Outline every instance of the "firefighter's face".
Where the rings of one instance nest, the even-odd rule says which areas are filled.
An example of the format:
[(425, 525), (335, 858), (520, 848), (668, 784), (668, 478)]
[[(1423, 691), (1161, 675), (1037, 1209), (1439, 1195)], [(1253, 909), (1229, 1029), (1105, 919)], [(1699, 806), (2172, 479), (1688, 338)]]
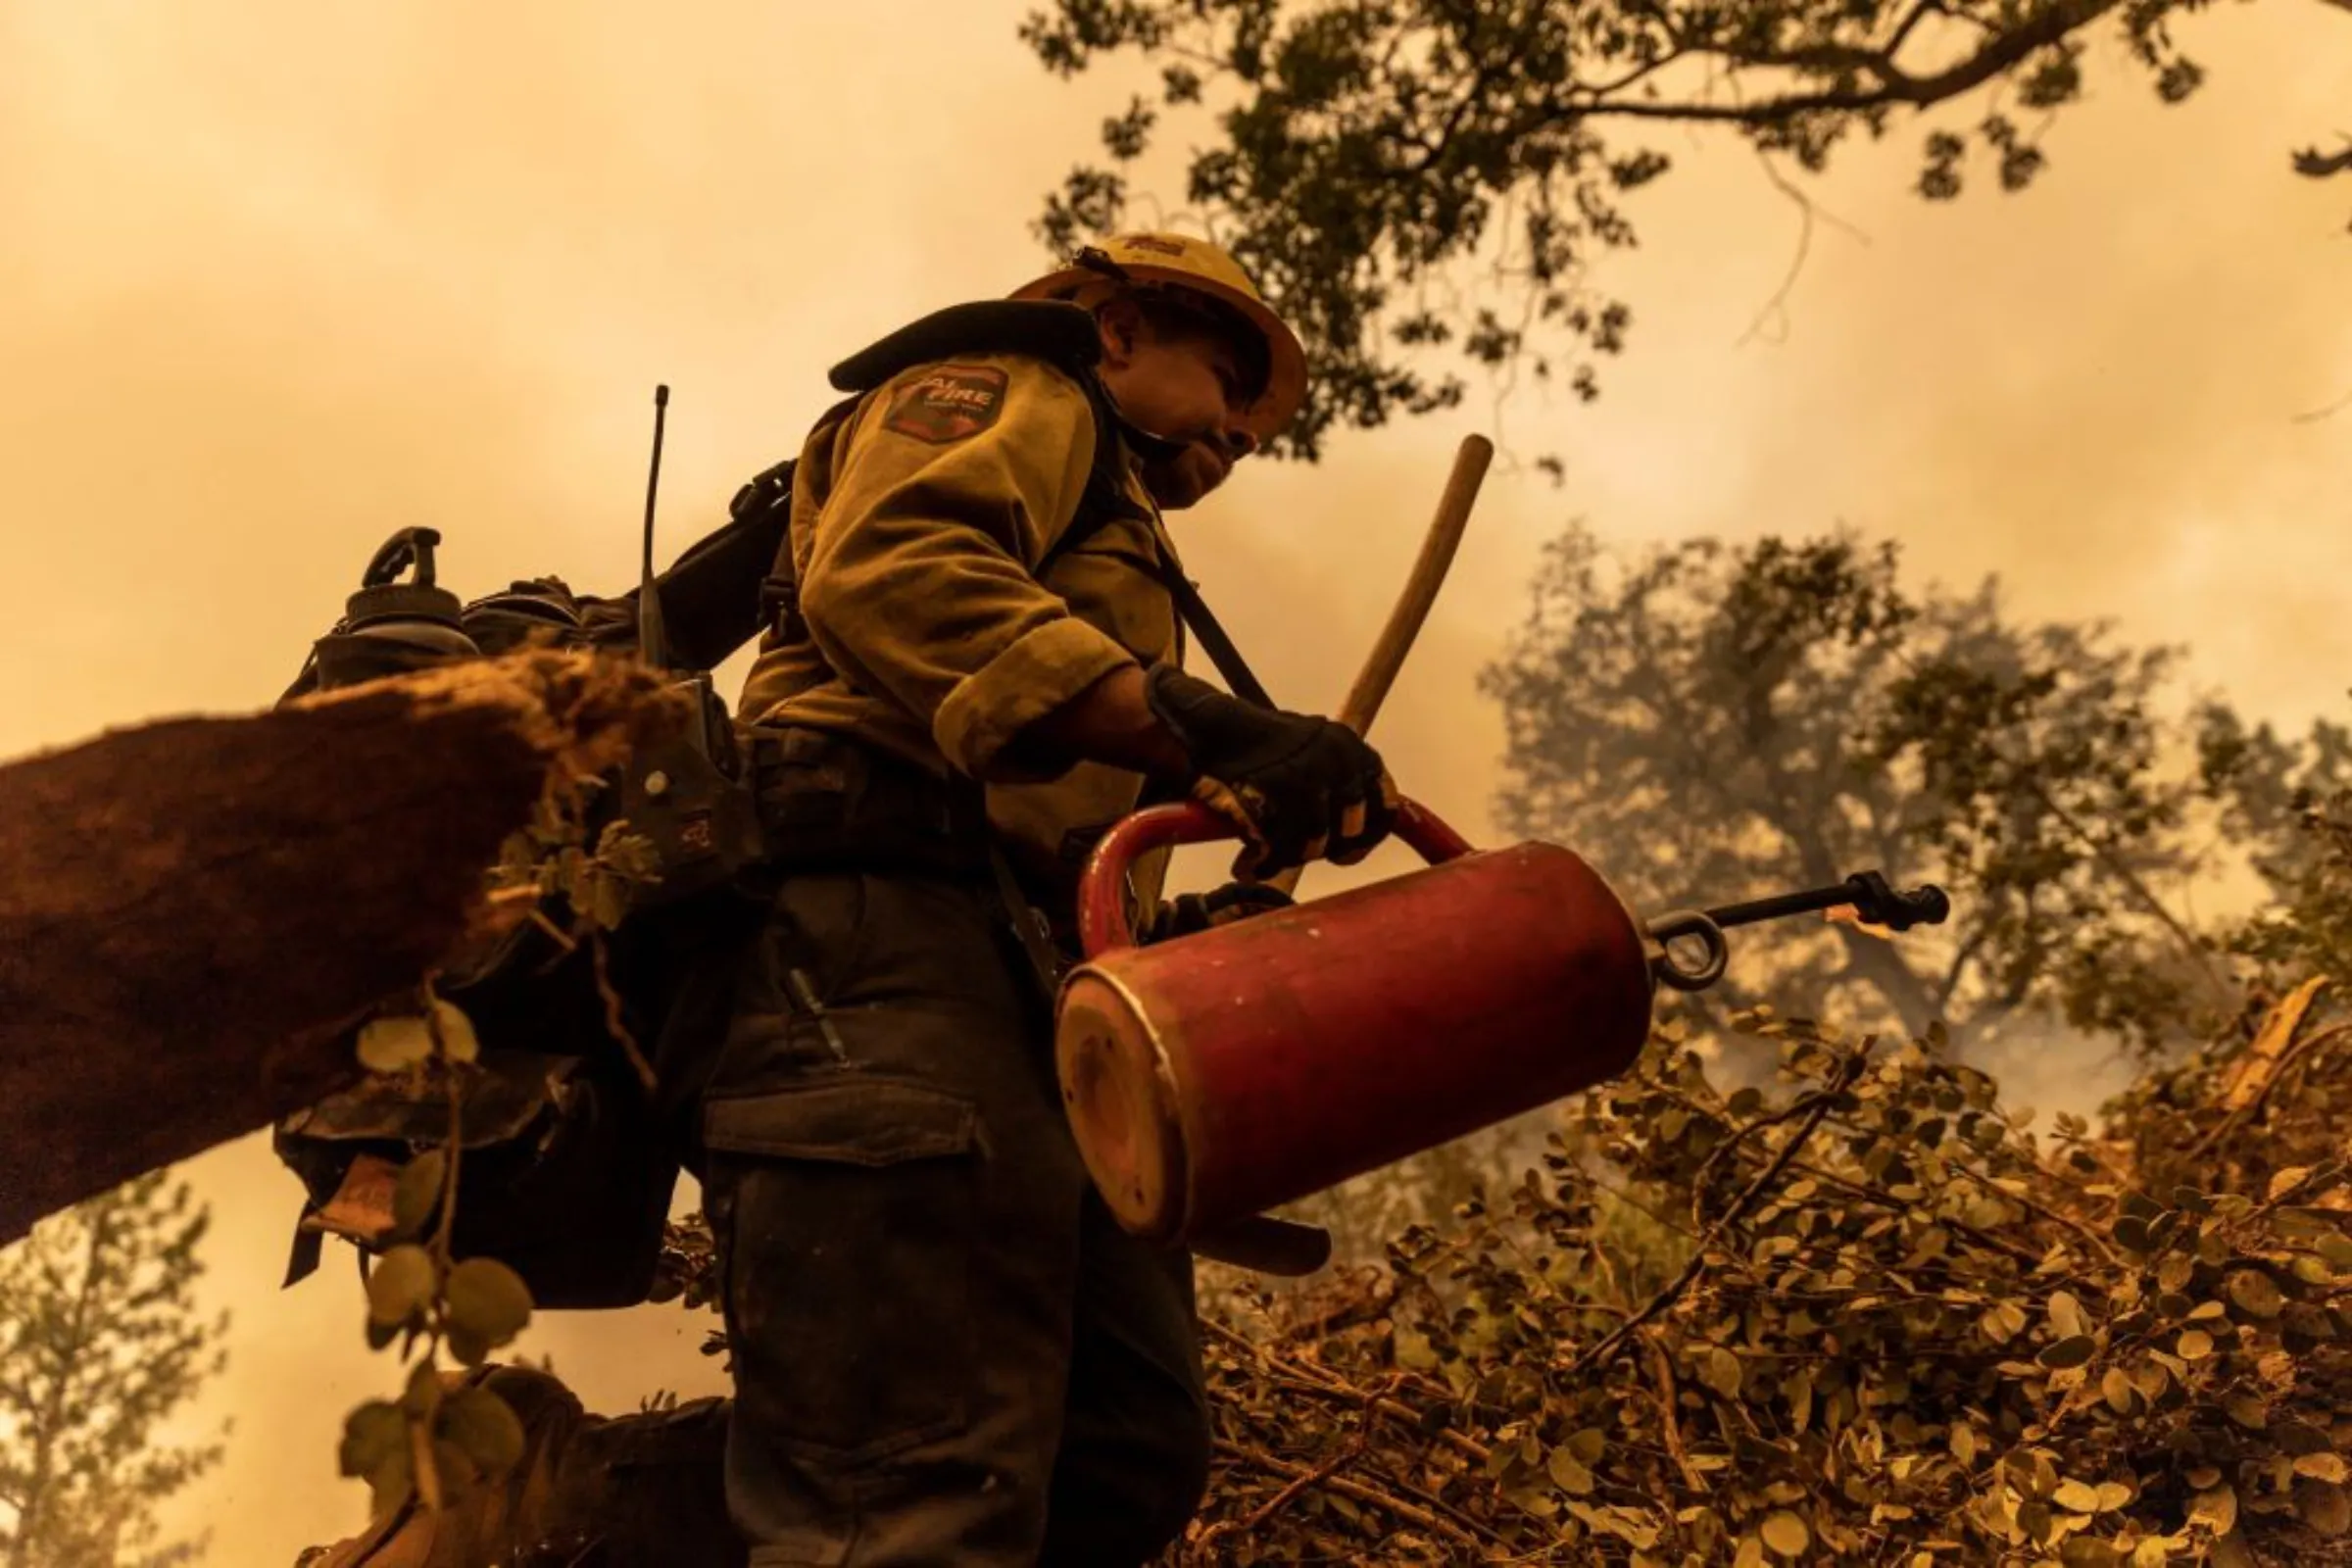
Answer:
[(1102, 380), (1128, 421), (1182, 448), (1174, 457), (1149, 456), (1142, 466), (1146, 484), (1163, 510), (1181, 510), (1195, 504), (1223, 482), (1235, 463), (1255, 450), (1256, 442), (1239, 422), (1248, 405), (1240, 356), (1230, 344), (1211, 333), (1155, 331), (1132, 306), (1116, 301), (1102, 308)]

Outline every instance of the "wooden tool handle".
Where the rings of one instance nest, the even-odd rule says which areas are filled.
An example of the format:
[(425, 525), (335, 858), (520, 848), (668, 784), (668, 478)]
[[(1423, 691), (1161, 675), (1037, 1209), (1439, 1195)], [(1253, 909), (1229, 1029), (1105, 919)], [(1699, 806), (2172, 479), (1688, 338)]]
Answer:
[[(1383, 630), (1361, 667), (1336, 717), (1358, 735), (1367, 734), (1426, 620), (1449, 569), (1494, 453), (1492, 442), (1474, 433), (1463, 438), (1421, 551)], [(1286, 894), (1295, 891), (1304, 867), (1296, 867), (1273, 878), (1273, 885)]]
[(1473, 433), (1462, 440), (1432, 523), (1407, 581), (1384, 628), (1336, 715), (1338, 720), (1360, 735), (1367, 734), (1422, 627), (1447, 574), (1494, 454), (1491, 441)]

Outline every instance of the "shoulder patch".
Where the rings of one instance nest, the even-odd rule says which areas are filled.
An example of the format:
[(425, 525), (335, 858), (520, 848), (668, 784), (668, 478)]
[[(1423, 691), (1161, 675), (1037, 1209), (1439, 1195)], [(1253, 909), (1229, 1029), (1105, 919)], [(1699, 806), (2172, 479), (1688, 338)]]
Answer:
[(995, 425), (1002, 411), (1008, 380), (1003, 368), (983, 366), (947, 365), (930, 371), (902, 389), (894, 399), (884, 424), (889, 430), (933, 444), (946, 444), (973, 436)]

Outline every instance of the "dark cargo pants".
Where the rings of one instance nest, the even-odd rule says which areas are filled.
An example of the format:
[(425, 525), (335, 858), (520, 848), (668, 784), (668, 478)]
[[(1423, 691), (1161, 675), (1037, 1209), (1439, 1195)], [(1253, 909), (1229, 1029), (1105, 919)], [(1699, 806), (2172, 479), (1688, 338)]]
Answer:
[(727, 1500), (757, 1568), (858, 1568), (1046, 1563), (1116, 1568), (1147, 1561), (1179, 1533), (1205, 1488), (1208, 1438), (1188, 1255), (1148, 1247), (1120, 1231), (1092, 1188), (1063, 1120), (1037, 987), (1015, 963), (992, 884), (979, 879), (831, 870), (788, 875), (745, 974), (701, 1118), (707, 1207), (721, 1248), (736, 1394), (726, 1462)]

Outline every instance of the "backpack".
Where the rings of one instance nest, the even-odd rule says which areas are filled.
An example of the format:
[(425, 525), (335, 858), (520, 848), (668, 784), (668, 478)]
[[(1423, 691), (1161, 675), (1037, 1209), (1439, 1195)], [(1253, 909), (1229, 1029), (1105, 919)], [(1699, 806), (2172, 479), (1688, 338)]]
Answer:
[[(679, 1162), (670, 1107), (646, 1090), (612, 1031), (593, 954), (529, 921), (437, 979), (437, 993), (466, 1012), (482, 1049), (458, 1115), (465, 1167), (451, 1237), (456, 1256), (491, 1255), (515, 1268), (541, 1306), (560, 1309), (633, 1305), (652, 1293)], [(674, 978), (703, 944), (721, 939), (744, 918), (730, 882), (753, 852), (730, 728), (709, 689), (709, 671), (690, 671), (682, 681), (703, 719), (606, 777), (588, 825), (619, 815), (653, 842), (661, 875), (607, 940), (608, 980), (628, 1036), (652, 1050), (665, 1025)], [(306, 1188), (284, 1284), (315, 1271), (329, 1234), (354, 1243), (365, 1260), (387, 1244), (393, 1192), (400, 1171), (416, 1152), (448, 1141), (451, 1109), (438, 1088), (370, 1077), (279, 1120), (272, 1149)], [(466, 657), (494, 657), (538, 640), (561, 648), (633, 649), (637, 624), (632, 602), (582, 598), (554, 577), (517, 582), (454, 613)], [(330, 633), (296, 692), (356, 658), (368, 668), (404, 656), (333, 646), (331, 639), (368, 636), (365, 619)], [(417, 587), (431, 588), (429, 564), (419, 564)], [(646, 788), (658, 770), (667, 787)]]

